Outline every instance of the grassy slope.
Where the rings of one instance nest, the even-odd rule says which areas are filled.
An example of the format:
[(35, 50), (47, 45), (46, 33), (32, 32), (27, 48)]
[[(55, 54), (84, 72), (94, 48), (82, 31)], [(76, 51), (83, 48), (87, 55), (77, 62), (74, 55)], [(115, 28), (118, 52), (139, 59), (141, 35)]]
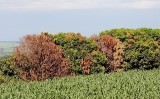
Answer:
[(60, 99), (96, 99), (94, 98), (103, 99), (134, 99), (156, 99), (160, 98), (160, 70), (142, 71), (137, 71), (133, 70), (135, 71), (122, 72), (118, 73), (102, 74), (96, 74), (88, 76), (65, 77), (63, 78), (48, 80), (40, 82), (29, 82), (29, 83), (21, 81), (5, 84), (5, 83), (0, 85), (0, 99), (18, 98), (19, 99), (25, 98), (30, 99), (49, 99), (53, 98)]

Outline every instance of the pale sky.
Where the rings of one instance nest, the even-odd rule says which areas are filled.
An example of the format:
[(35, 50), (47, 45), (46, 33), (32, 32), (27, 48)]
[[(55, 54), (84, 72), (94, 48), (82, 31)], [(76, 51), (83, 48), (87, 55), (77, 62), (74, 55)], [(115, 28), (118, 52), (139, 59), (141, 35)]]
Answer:
[(104, 30), (115, 28), (138, 28), (142, 27), (155, 28), (160, 28), (160, 0), (0, 0), (0, 31), (1, 36), (0, 37), (0, 41), (16, 41), (20, 38), (27, 34), (36, 34), (44, 31), (48, 31), (49, 33), (68, 32), (80, 32), (84, 36), (90, 36), (94, 34), (98, 34), (100, 32)]

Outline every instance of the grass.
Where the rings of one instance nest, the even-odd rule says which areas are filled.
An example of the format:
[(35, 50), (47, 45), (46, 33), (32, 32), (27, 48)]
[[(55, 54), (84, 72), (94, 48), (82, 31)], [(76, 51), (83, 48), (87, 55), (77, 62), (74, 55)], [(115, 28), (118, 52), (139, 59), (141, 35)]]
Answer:
[(59, 78), (55, 78), (51, 80), (29, 82), (19, 81), (7, 83), (4, 83), (0, 85), (0, 99), (52, 99), (159, 99), (160, 97), (160, 70), (156, 70), (142, 71), (133, 70), (131, 71), (124, 72), (105, 74), (97, 74), (86, 76), (67, 77)]

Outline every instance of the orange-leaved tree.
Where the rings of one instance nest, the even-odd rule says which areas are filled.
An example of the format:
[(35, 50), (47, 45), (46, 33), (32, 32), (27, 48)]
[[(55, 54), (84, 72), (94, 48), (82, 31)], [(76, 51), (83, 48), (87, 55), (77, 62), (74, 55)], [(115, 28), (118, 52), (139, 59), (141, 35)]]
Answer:
[(64, 56), (63, 51), (60, 47), (54, 44), (51, 39), (44, 35), (27, 35), (21, 40), (20, 44), (21, 45), (17, 47), (13, 53), (13, 54), (15, 65), (17, 65), (20, 69), (19, 73), (21, 78), (25, 80), (42, 80), (55, 77), (58, 76), (64, 76), (69, 74), (70, 63), (69, 62)]

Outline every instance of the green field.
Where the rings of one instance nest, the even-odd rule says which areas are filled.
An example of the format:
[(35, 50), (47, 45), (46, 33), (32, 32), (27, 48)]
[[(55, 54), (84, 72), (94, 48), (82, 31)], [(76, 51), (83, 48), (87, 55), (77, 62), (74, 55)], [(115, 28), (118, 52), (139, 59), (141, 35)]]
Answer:
[(19, 45), (19, 42), (13, 41), (0, 41), (0, 57), (6, 55), (10, 54), (14, 49), (15, 47)]
[(39, 82), (26, 82), (20, 81), (9, 83), (5, 83), (0, 85), (0, 99), (160, 99), (160, 70), (156, 69), (158, 70), (153, 70), (145, 71), (135, 70), (124, 72), (113, 73), (105, 74), (97, 74), (86, 76), (82, 76), (70, 77), (56, 78), (51, 80), (47, 80)]

